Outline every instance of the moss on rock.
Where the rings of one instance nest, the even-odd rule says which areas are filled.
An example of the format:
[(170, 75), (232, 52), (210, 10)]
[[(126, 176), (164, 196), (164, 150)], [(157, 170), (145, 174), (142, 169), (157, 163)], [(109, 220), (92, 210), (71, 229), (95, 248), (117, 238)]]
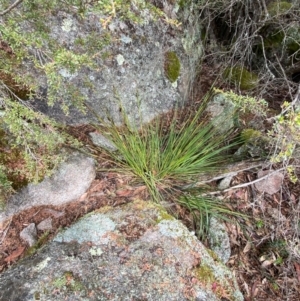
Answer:
[(254, 88), (255, 88), (258, 83), (258, 76), (254, 73), (247, 70), (243, 67), (239, 66), (234, 67), (226, 68), (223, 74), (223, 77), (228, 80), (233, 84), (237, 85), (243, 90), (250, 90)]
[(268, 12), (272, 17), (277, 15), (280, 14), (284, 14), (288, 12), (291, 8), (292, 7), (292, 3), (286, 2), (288, 1), (284, 1), (278, 2), (279, 1), (276, 1), (269, 3), (268, 7), (267, 5)]
[(178, 79), (180, 72), (180, 61), (178, 57), (174, 51), (169, 51), (165, 53), (165, 59), (164, 68), (166, 77), (170, 80), (171, 83), (173, 83)]
[(241, 133), (241, 139), (246, 142), (250, 142), (248, 141), (253, 140), (261, 137), (261, 132), (250, 128), (246, 128), (248, 129), (244, 129)]
[(74, 276), (72, 272), (67, 271), (60, 277), (55, 279), (52, 284), (53, 284), (54, 287), (58, 289), (62, 289), (72, 291), (81, 291), (85, 289), (82, 283)]

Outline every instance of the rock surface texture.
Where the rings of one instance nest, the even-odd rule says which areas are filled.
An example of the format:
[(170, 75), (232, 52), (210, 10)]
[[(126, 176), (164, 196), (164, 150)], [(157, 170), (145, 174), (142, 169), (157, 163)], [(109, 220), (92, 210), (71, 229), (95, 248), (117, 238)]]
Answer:
[(2, 274), (0, 281), (0, 301), (20, 300), (24, 301), (35, 300), (156, 300), (164, 301), (179, 300), (196, 300), (201, 301), (234, 300), (239, 301), (243, 299), (232, 273), (210, 253), (182, 223), (172, 218), (161, 208), (150, 203), (137, 200), (122, 207), (113, 208), (106, 207), (86, 216), (69, 228), (57, 235), (51, 243), (41, 249), (34, 255), (25, 259)]
[[(75, 60), (70, 63), (71, 67), (60, 67), (56, 79), (61, 83), (54, 92), (47, 85), (47, 76), (29, 64), (26, 70), (38, 80), (40, 99), (32, 105), (37, 109), (61, 122), (74, 125), (90, 123), (94, 119), (90, 111), (86, 116), (74, 107), (74, 103), (81, 103), (83, 98), (92, 109), (103, 118), (108, 115), (118, 123), (120, 119), (120, 106), (128, 115), (130, 120), (136, 122), (148, 122), (158, 115), (171, 109), (176, 105), (183, 103), (195, 74), (194, 70), (202, 52), (200, 33), (194, 33), (190, 24), (193, 18), (188, 8), (183, 18), (187, 27), (183, 27), (175, 16), (179, 9), (177, 4), (169, 4), (167, 13), (146, 1), (141, 0), (129, 6), (125, 5), (114, 16), (104, 13), (104, 9), (97, 9), (91, 5), (84, 17), (73, 12), (61, 11), (46, 17), (43, 21), (48, 30), (49, 43), (55, 43), (67, 51), (71, 50), (76, 53), (86, 55), (92, 59), (92, 63), (76, 64)], [(55, 102), (54, 106), (48, 106), (46, 102), (41, 99), (49, 100), (51, 92), (57, 98), (61, 97), (61, 101)], [(27, 23), (21, 28), (25, 31), (32, 31), (31, 25)], [(70, 107), (70, 114), (66, 116), (61, 107)], [(167, 53), (171, 53), (176, 57), (176, 61), (168, 59)], [(76, 101), (74, 95), (81, 95)], [(174, 73), (178, 75), (174, 79)]]
[(94, 179), (96, 174), (93, 160), (82, 155), (73, 153), (67, 161), (63, 163), (56, 173), (52, 177), (48, 178), (37, 184), (30, 184), (12, 197), (7, 203), (5, 210), (0, 211), (0, 224), (13, 215), (35, 206), (48, 205), (61, 205), (79, 198), (89, 187)]

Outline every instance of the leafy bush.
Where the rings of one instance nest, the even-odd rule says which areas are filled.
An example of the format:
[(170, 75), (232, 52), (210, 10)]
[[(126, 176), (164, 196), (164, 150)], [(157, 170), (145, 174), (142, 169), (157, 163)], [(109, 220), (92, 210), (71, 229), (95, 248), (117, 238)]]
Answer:
[(256, 116), (259, 116), (266, 117), (268, 108), (268, 103), (263, 99), (259, 99), (246, 95), (241, 95), (237, 94), (232, 91), (225, 91), (218, 89), (215, 88), (214, 91), (216, 93), (220, 93), (229, 98), (233, 102), (237, 109), (238, 110), (243, 113), (252, 113)]
[(5, 109), (1, 112), (0, 121), (0, 190), (5, 191), (11, 191), (11, 188), (17, 189), (31, 181), (36, 182), (40, 180), (46, 175), (50, 175), (52, 171), (64, 158), (66, 154), (62, 149), (63, 145), (69, 145), (75, 147), (79, 147), (80, 143), (65, 133), (61, 127), (51, 119), (38, 112), (36, 112), (20, 103), (10, 99), (6, 99), (2, 108)]
[[(13, 184), (14, 188), (29, 181), (38, 181), (45, 175), (49, 175), (54, 167), (63, 160), (63, 155), (60, 151), (63, 144), (72, 140), (72, 144), (76, 142), (68, 136), (62, 133), (62, 129), (52, 120), (40, 113), (34, 111), (30, 106), (30, 100), (34, 98), (42, 99), (44, 95), (39, 95), (40, 78), (44, 78), (47, 83), (47, 104), (52, 105), (62, 99), (62, 94), (64, 100), (61, 106), (66, 115), (71, 104), (82, 110), (83, 96), (77, 87), (73, 85), (62, 76), (60, 72), (73, 74), (85, 66), (92, 66), (91, 56), (70, 51), (49, 36), (49, 31), (46, 20), (54, 12), (61, 8), (60, 1), (17, 1), (12, 4), (9, 0), (1, 0), (0, 45), (0, 139), (0, 191), (7, 191), (9, 184)], [(74, 5), (81, 7), (81, 1), (66, 0), (63, 10), (70, 8)], [(27, 21), (31, 23), (34, 30), (26, 30)], [(28, 63), (35, 72), (35, 77), (28, 68), (24, 68)]]

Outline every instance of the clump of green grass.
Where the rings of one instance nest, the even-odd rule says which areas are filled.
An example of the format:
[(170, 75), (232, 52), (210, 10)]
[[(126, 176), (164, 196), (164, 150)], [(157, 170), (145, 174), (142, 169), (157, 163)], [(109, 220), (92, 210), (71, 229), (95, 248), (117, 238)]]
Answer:
[[(175, 192), (174, 196), (186, 196), (179, 201), (189, 209), (189, 202), (196, 203), (196, 197), (190, 198), (185, 188), (195, 183), (201, 174), (211, 173), (220, 169), (220, 166), (229, 161), (229, 156), (226, 152), (236, 144), (236, 142), (230, 142), (230, 132), (221, 134), (219, 130), (213, 126), (211, 122), (207, 121), (204, 112), (209, 96), (203, 100), (203, 105), (192, 115), (190, 114), (181, 121), (179, 110), (175, 110), (171, 121), (166, 128), (166, 123), (162, 117), (158, 117), (152, 123), (135, 125), (131, 122), (125, 112), (123, 115), (123, 126), (118, 126), (111, 120), (105, 122), (100, 119), (106, 130), (101, 133), (116, 146), (117, 151), (108, 151), (116, 165), (124, 172), (128, 172), (133, 175), (139, 181), (146, 186), (153, 200), (159, 202), (163, 200), (166, 192), (172, 193)], [(192, 205), (191, 210), (202, 209)], [(207, 207), (206, 214), (211, 207)], [(230, 213), (228, 210), (223, 213)], [(220, 203), (218, 206), (223, 208)]]
[(191, 214), (193, 222), (193, 227), (196, 231), (196, 235), (200, 238), (204, 238), (208, 234), (208, 230), (210, 225), (210, 221), (211, 217), (214, 217), (221, 221), (229, 222), (233, 220), (228, 218), (230, 216), (236, 218), (246, 218), (246, 215), (231, 210), (225, 205), (223, 201), (217, 199), (204, 194), (203, 196), (199, 190), (198, 190), (193, 192), (187, 192), (185, 193), (177, 199), (177, 203), (178, 203), (187, 209)]

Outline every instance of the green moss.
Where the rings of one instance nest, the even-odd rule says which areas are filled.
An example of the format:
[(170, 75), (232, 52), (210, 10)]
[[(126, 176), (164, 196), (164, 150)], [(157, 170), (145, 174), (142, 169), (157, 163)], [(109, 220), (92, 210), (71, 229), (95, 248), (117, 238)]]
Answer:
[(252, 89), (256, 87), (258, 83), (258, 76), (252, 72), (250, 72), (243, 67), (239, 66), (235, 66), (237, 67), (226, 68), (224, 72), (223, 73), (223, 77), (228, 80), (233, 84), (237, 85), (238, 86), (243, 90), (248, 90)]
[(170, 80), (171, 83), (175, 82), (178, 78), (180, 73), (180, 61), (178, 57), (175, 52), (171, 51), (169, 51), (165, 53), (165, 61), (164, 68), (166, 77)]
[(270, 3), (269, 4), (267, 7), (268, 12), (272, 17), (280, 14), (284, 14), (288, 12), (291, 8), (292, 7), (292, 3), (286, 2), (288, 1), (284, 1), (278, 2), (279, 1), (275, 1)]
[(1, 129), (1, 121), (0, 124), (0, 150), (1, 148), (0, 157), (0, 203), (4, 201), (6, 195), (8, 196), (14, 189), (16, 190), (21, 188), (28, 184), (28, 181), (25, 177), (21, 177), (19, 173), (18, 168), (8, 168), (11, 166), (16, 166), (20, 167), (24, 161), (22, 151), (17, 147), (13, 148), (11, 147), (12, 141), (9, 136), (5, 131)]
[(261, 132), (258, 131), (250, 128), (248, 129), (244, 129), (241, 133), (241, 139), (245, 142), (249, 142), (251, 140), (261, 137)]
[(280, 47), (285, 37), (285, 35), (283, 31), (280, 31), (276, 29), (276, 31), (268, 35), (267, 36), (264, 40), (264, 46), (267, 48), (273, 48)]
[(25, 256), (29, 256), (33, 254), (45, 244), (50, 233), (48, 232), (50, 231), (46, 231), (38, 240), (34, 245), (26, 250), (26, 252)]
[(191, 1), (189, 0), (179, 0), (178, 3), (178, 7), (179, 5), (180, 9), (184, 9), (190, 5), (191, 5)]
[(80, 291), (84, 290), (84, 286), (83, 285), (79, 280), (74, 277), (73, 273), (68, 271), (63, 274), (64, 275), (60, 277), (55, 279), (52, 284), (53, 284), (53, 286), (59, 289), (66, 289), (70, 291)]
[(174, 217), (166, 212), (165, 208), (161, 207), (163, 206), (158, 205), (155, 207), (159, 210), (159, 214), (156, 222), (158, 223), (162, 221), (163, 220), (174, 220)]
[[(299, 51), (300, 47), (300, 27), (290, 27), (287, 31), (286, 48), (289, 56), (291, 56), (295, 54)], [(299, 60), (299, 55), (295, 55), (294, 59)]]
[(212, 257), (215, 262), (220, 262), (220, 260), (218, 256), (213, 250), (209, 249), (207, 249), (207, 251), (211, 257)]
[(216, 278), (212, 270), (208, 265), (204, 264), (202, 264), (202, 265), (194, 270), (195, 276), (202, 284), (210, 289), (213, 287), (214, 294), (220, 299), (223, 300), (224, 297), (227, 300), (237, 300), (234, 296), (234, 291), (232, 290), (234, 286), (232, 282), (228, 279), (226, 279), (226, 284), (222, 282), (218, 281), (218, 278)]
[(195, 269), (195, 275), (197, 279), (205, 284), (209, 284), (215, 281), (216, 280), (214, 275), (211, 269), (208, 265), (202, 264), (201, 266)]
[(34, 295), (34, 300), (40, 300), (40, 293), (39, 292), (35, 292)]

